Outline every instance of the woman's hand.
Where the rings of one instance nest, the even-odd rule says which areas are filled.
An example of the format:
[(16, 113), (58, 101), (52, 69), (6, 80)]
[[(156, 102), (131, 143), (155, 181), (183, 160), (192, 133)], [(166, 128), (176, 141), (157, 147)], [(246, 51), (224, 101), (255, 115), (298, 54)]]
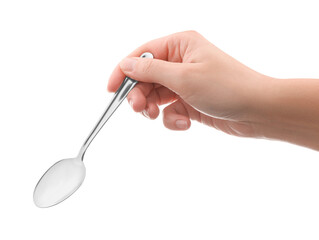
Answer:
[[(253, 125), (254, 112), (253, 114), (254, 104), (261, 88), (262, 83), (269, 78), (250, 69), (223, 52), (197, 33), (193, 31), (189, 31), (175, 34), (148, 42), (134, 51), (117, 66), (110, 78), (108, 85), (108, 91), (115, 92), (122, 82), (125, 75), (140, 82), (129, 94), (127, 98), (134, 111), (139, 112), (151, 119), (157, 118), (159, 114), (159, 105), (169, 104), (163, 111), (163, 122), (166, 127), (173, 130), (187, 130), (191, 124), (191, 120), (195, 120), (230, 134), (240, 136), (251, 136), (258, 137)], [(151, 52), (155, 59), (138, 58), (144, 52)]]

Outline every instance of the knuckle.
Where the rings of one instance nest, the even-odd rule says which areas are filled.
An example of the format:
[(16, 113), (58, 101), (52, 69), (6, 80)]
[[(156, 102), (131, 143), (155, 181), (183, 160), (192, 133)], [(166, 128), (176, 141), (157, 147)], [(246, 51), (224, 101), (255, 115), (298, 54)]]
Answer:
[(190, 30), (185, 32), (191, 35), (196, 35), (194, 36), (200, 35), (197, 31), (193, 30)]
[(175, 33), (169, 36), (170, 40), (177, 40), (189, 37), (196, 37), (201, 35), (196, 31), (194, 30), (187, 30), (189, 31), (184, 31)]
[(187, 45), (192, 41), (194, 41), (196, 42), (197, 40), (202, 38), (202, 35), (198, 33), (199, 32), (192, 30), (188, 30), (190, 31), (186, 31), (177, 33), (170, 35), (169, 39), (170, 41), (168, 42), (172, 43), (173, 47), (176, 47), (178, 44)]
[(194, 30), (189, 30), (181, 33), (182, 34), (185, 36), (193, 37), (197, 37), (201, 35), (196, 31)]

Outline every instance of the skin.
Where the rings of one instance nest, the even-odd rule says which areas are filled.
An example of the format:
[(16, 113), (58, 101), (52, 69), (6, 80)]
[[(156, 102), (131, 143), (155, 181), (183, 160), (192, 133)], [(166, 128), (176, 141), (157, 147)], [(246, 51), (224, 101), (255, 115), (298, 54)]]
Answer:
[[(319, 79), (279, 79), (270, 77), (257, 72), (242, 64), (216, 47), (197, 32), (188, 31), (171, 35), (151, 41), (138, 48), (120, 62), (113, 72), (108, 83), (108, 89), (111, 93), (116, 91), (126, 76), (130, 77), (139, 81), (135, 88), (130, 92), (127, 98), (134, 111), (139, 112), (151, 119), (156, 119), (160, 114), (159, 105), (168, 104), (163, 111), (163, 122), (166, 127), (172, 130), (187, 130), (194, 120), (235, 136), (273, 139), (285, 141), (314, 149), (319, 150)], [(144, 52), (151, 52), (155, 59), (138, 58)]]

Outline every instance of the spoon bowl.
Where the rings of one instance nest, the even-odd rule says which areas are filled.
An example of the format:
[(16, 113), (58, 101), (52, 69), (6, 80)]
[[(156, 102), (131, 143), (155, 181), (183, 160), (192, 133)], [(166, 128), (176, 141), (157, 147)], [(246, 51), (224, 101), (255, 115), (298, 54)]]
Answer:
[(58, 162), (51, 166), (39, 181), (35, 188), (33, 196), (34, 202), (38, 207), (43, 208), (50, 207), (55, 205), (63, 201), (73, 194), (76, 190), (80, 187), (84, 180), (86, 171), (84, 163), (80, 159), (76, 158), (71, 158), (69, 159), (65, 159)]

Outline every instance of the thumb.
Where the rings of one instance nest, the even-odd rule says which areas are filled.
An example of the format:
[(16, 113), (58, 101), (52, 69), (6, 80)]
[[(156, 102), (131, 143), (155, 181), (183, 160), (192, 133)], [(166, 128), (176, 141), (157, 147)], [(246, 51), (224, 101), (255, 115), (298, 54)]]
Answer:
[(129, 77), (138, 81), (152, 83), (157, 83), (162, 85), (176, 92), (180, 92), (181, 86), (185, 84), (185, 79), (183, 78), (186, 74), (187, 70), (189, 64), (181, 63), (170, 62), (157, 59), (141, 58), (133, 57), (131, 58), (126, 58), (120, 62), (120, 67), (124, 74)]

